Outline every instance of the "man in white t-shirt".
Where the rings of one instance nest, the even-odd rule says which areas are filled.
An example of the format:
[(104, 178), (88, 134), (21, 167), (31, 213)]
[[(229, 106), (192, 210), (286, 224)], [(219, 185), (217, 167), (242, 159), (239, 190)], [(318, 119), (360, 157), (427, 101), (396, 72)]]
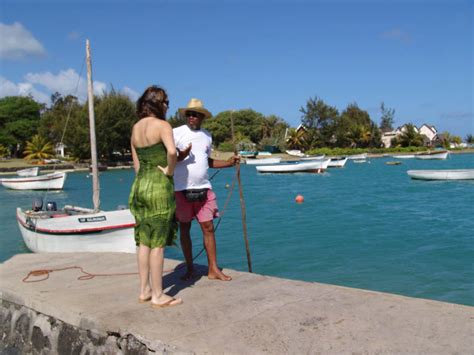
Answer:
[(190, 280), (193, 276), (193, 266), (192, 243), (190, 235), (191, 222), (195, 217), (200, 225), (203, 235), (208, 261), (208, 278), (217, 280), (230, 281), (232, 278), (221, 271), (217, 265), (215, 233), (213, 219), (218, 217), (218, 209), (216, 201), (216, 196), (212, 190), (208, 172), (208, 168), (222, 168), (234, 166), (240, 161), (240, 157), (235, 155), (228, 160), (216, 160), (211, 158), (212, 137), (209, 132), (201, 128), (202, 122), (213, 115), (203, 106), (202, 100), (192, 98), (186, 108), (180, 108), (179, 113), (186, 118), (187, 124), (173, 129), (174, 140), (179, 153), (178, 162), (175, 169), (174, 175), (176, 206), (176, 216), (178, 220), (180, 229), (180, 240), (187, 267), (187, 271), (183, 278)]

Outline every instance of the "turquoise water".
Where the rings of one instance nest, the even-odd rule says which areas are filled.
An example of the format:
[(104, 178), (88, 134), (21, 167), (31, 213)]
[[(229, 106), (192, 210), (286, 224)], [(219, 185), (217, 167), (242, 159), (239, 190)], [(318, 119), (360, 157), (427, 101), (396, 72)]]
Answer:
[[(366, 164), (356, 164), (349, 161), (344, 169), (333, 169), (324, 174), (264, 175), (258, 174), (253, 166), (242, 166), (242, 178), (247, 214), (247, 225), (254, 273), (347, 286), (470, 305), (474, 306), (474, 181), (431, 182), (411, 180), (406, 173), (407, 169), (456, 168), (474, 168), (474, 154), (457, 154), (444, 161), (405, 160), (398, 167), (384, 164), (393, 158), (370, 159)], [(247, 262), (243, 237), (238, 189), (237, 184), (217, 232), (219, 265), (223, 267), (247, 271)], [(12, 191), (0, 188), (1, 241), (0, 262), (15, 254), (28, 252), (22, 241), (15, 219), (15, 206), (29, 207), (34, 196), (44, 196), (44, 192), (30, 192)], [(107, 171), (101, 175), (102, 208), (107, 210), (126, 203), (133, 178), (132, 170)], [(56, 201), (59, 207), (66, 203), (91, 207), (91, 182), (86, 173), (70, 173), (63, 192), (50, 193), (44, 200)], [(212, 181), (222, 209), (235, 174), (235, 169), (222, 169)], [(201, 233), (195, 226), (192, 230), (195, 254), (202, 248)], [(173, 248), (166, 251), (168, 258), (182, 259), (180, 249)], [(304, 204), (297, 204), (293, 201), (298, 193), (305, 197)], [(204, 252), (195, 262), (206, 265)]]

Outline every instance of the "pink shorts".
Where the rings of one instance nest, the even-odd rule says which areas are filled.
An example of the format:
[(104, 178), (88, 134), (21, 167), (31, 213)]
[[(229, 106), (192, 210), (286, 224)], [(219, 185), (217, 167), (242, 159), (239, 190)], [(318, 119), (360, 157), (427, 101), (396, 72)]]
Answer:
[(217, 207), (216, 197), (215, 193), (209, 188), (207, 195), (207, 199), (204, 201), (188, 202), (185, 197), (182, 191), (175, 191), (176, 207), (176, 217), (179, 222), (187, 223), (192, 221), (193, 218), (195, 218), (200, 222), (204, 222), (211, 221), (215, 218), (219, 217), (218, 206)]

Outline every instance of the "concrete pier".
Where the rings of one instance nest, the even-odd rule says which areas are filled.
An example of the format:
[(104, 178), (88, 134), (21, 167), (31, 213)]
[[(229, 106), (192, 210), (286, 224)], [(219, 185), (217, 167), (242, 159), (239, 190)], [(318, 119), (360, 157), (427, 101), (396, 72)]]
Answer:
[(184, 305), (163, 309), (152, 309), (149, 303), (138, 304), (138, 279), (137, 275), (100, 277), (84, 281), (76, 279), (82, 275), (78, 270), (53, 271), (43, 282), (26, 283), (21, 281), (30, 271), (40, 269), (56, 269), (79, 265), (92, 274), (137, 272), (135, 255), (118, 253), (73, 253), (67, 254), (18, 254), (0, 266), (0, 279), (2, 348), (32, 353), (75, 353), (79, 354), (126, 353), (268, 354), (359, 353), (474, 354), (474, 307), (316, 283), (301, 282), (229, 270), (224, 270), (234, 278), (231, 282), (210, 281), (205, 275), (206, 267), (198, 266), (201, 276), (191, 282), (181, 281), (179, 277), (183, 272), (178, 261), (166, 259), (164, 282), (167, 293), (184, 299)]

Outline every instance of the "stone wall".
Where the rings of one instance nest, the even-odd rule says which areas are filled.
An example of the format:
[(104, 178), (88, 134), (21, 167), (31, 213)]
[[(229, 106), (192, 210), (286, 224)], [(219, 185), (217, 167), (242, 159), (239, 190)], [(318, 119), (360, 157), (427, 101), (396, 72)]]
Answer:
[(85, 355), (106, 354), (148, 354), (173, 353), (172, 349), (161, 346), (151, 348), (131, 334), (119, 334), (113, 333), (99, 334), (72, 326), (59, 320), (37, 312), (29, 308), (21, 306), (2, 300), (0, 308), (0, 353), (5, 354), (58, 354), (62, 355), (69, 354)]

